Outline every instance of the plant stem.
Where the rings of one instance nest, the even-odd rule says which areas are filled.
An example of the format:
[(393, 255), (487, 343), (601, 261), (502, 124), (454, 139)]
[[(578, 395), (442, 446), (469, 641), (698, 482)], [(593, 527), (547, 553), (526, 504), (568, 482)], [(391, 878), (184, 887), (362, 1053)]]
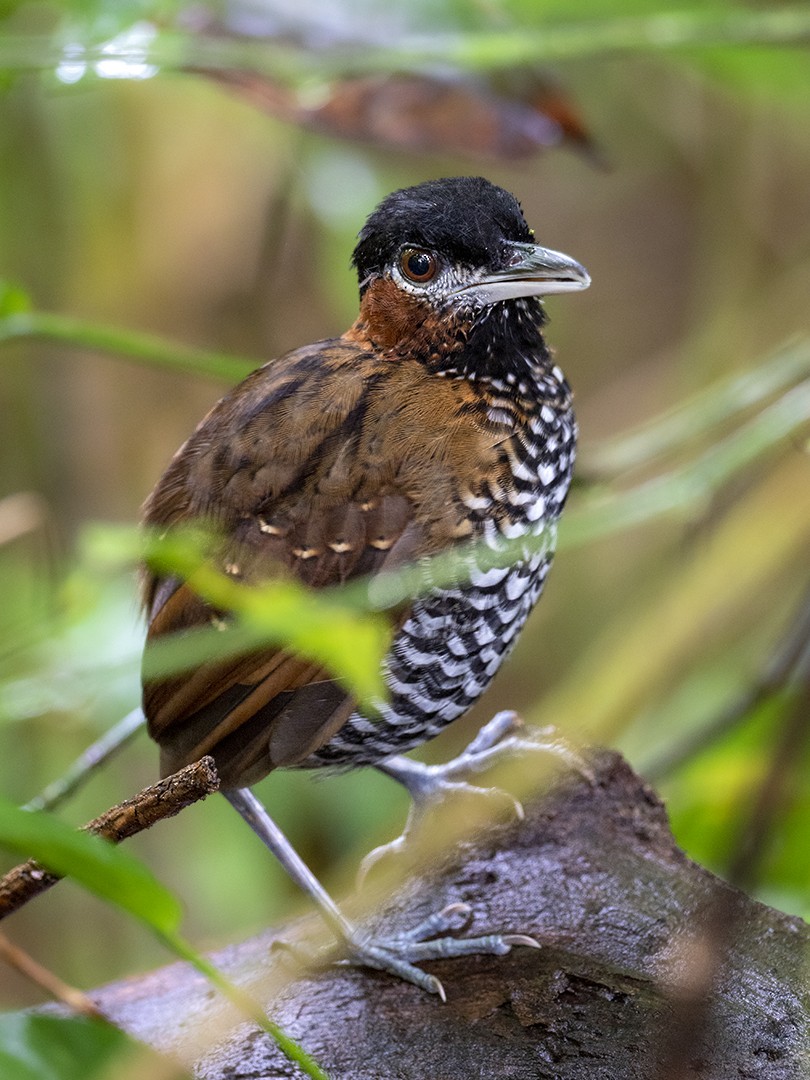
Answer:
[(198, 350), (167, 341), (155, 336), (97, 324), (74, 317), (45, 312), (15, 312), (0, 319), (0, 344), (13, 341), (40, 338), (78, 347), (118, 354), (155, 366), (232, 382), (238, 381), (259, 365), (260, 361), (229, 355)]
[(271, 1037), (285, 1056), (300, 1067), (312, 1080), (329, 1080), (328, 1076), (311, 1056), (277, 1024), (271, 1020), (257, 1000), (232, 982), (202, 955), (198, 953), (178, 935), (163, 935), (164, 944), (179, 958), (189, 963), (213, 985), (241, 1012), (251, 1019)]
[(782, 349), (767, 362), (708, 387), (677, 407), (615, 438), (605, 440), (589, 448), (585, 471), (586, 475), (609, 478), (619, 472), (647, 464), (659, 456), (684, 447), (688, 442), (711, 433), (717, 427), (732, 420), (776, 394), (786, 390), (797, 381), (810, 377), (810, 343), (802, 340)]
[(120, 749), (130, 741), (145, 724), (145, 719), (141, 708), (133, 710), (106, 732), (75, 760), (67, 771), (26, 804), (26, 809), (35, 810), (52, 810), (65, 801), (82, 785), (90, 774), (106, 762)]
[(64, 982), (53, 972), (38, 962), (25, 951), (7, 938), (4, 934), (0, 933), (0, 958), (26, 978), (32, 982), (49, 995), (82, 1015), (99, 1018), (104, 1018), (91, 999), (79, 989)]

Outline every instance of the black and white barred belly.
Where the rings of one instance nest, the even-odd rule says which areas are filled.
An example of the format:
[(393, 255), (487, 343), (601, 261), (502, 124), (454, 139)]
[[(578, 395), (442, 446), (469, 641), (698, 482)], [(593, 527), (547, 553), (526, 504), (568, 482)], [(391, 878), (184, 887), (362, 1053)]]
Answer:
[(558, 521), (570, 484), (576, 441), (576, 428), (563, 377), (556, 368), (552, 374), (556, 392), (566, 390), (566, 400), (539, 405), (527, 424), (511, 439), (507, 450), (513, 481), (509, 489), (470, 498), (467, 507), (480, 526), (476, 531), (487, 549), (501, 553), (507, 545), (518, 558), (507, 566), (483, 565), (469, 553), (458, 586), (434, 589), (415, 601), (384, 662), (384, 675), (390, 695), (373, 718), (355, 712), (331, 741), (306, 760), (304, 767), (368, 765), (413, 748), (436, 736), (445, 726), (465, 713), (481, 696), (508, 655), (542, 591), (554, 554)]

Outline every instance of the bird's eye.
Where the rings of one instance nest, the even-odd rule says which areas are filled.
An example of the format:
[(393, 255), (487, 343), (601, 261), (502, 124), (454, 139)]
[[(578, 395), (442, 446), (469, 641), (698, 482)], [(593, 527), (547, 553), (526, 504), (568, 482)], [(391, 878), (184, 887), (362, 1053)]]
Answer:
[(413, 282), (421, 284), (428, 282), (435, 276), (438, 268), (438, 260), (432, 252), (417, 248), (405, 248), (400, 255), (400, 268), (405, 278)]

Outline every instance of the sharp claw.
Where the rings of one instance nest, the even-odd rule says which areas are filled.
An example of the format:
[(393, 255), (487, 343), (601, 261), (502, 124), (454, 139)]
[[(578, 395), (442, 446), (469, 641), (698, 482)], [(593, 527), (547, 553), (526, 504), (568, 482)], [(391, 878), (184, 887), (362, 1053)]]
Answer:
[(497, 787), (481, 787), (465, 783), (464, 788), (466, 794), (474, 795), (483, 795), (490, 798), (500, 798), (511, 804), (515, 817), (519, 821), (523, 821), (525, 817), (525, 812), (521, 801), (514, 796), (509, 792)]
[(437, 995), (445, 1003), (447, 998), (443, 984), (437, 977), (424, 971), (419, 965), (427, 961), (475, 955), (503, 956), (516, 945), (540, 949), (540, 943), (532, 937), (522, 934), (487, 934), (479, 937), (463, 938), (443, 936), (437, 939), (432, 936), (438, 931), (446, 931), (453, 916), (471, 914), (471, 906), (464, 902), (454, 902), (421, 922), (417, 927), (386, 940), (376, 940), (366, 933), (353, 931), (342, 943), (343, 956), (336, 962), (341, 965), (363, 966), (382, 971), (411, 983), (430, 993)]
[(407, 836), (404, 832), (402, 835), (387, 843), (372, 849), (361, 861), (355, 879), (355, 890), (360, 892), (370, 872), (376, 864), (389, 855), (400, 853), (405, 847), (407, 840)]
[(503, 792), (511, 799), (516, 819), (521, 823), (525, 818), (525, 811), (521, 801), (515, 797), (506, 792)]
[(444, 930), (451, 930), (453, 925), (453, 916), (461, 916), (456, 925), (456, 932), (465, 928), (470, 922), (472, 915), (472, 906), (463, 902), (456, 902), (448, 905), (439, 913), (439, 919), (442, 919)]
[[(438, 935), (444, 935), (449, 932), (456, 933), (464, 929), (470, 920), (472, 909), (467, 903), (457, 902), (448, 905), (440, 911), (434, 913), (404, 934), (400, 935), (397, 940), (401, 942), (423, 942)], [(453, 918), (457, 915), (463, 916), (459, 921)]]
[(519, 934), (501, 936), (503, 941), (509, 945), (519, 945), (537, 949), (542, 949), (541, 943), (531, 936)]
[(538, 745), (538, 749), (547, 750), (558, 755), (567, 763), (569, 767), (578, 772), (589, 784), (593, 784), (596, 778), (594, 773), (584, 758), (575, 750), (564, 742), (556, 740)]
[(447, 917), (457, 913), (469, 916), (472, 911), (471, 905), (462, 901), (449, 903), (439, 914), (443, 917)]

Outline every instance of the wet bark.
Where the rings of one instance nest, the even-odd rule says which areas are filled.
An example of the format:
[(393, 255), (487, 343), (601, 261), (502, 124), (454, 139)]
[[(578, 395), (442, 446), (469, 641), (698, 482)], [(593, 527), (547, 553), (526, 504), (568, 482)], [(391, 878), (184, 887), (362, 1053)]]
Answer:
[[(337, 967), (298, 977), (276, 993), (269, 985), (287, 961), (270, 947), (278, 935), (273, 931), (214, 955), (219, 966), (263, 995), (269, 1014), (308, 1049), (335, 1080), (453, 1080), (503, 1077), (512, 1080), (680, 1080), (686, 1078), (787, 1080), (810, 1074), (808, 929), (803, 922), (753, 901), (686, 858), (674, 843), (661, 801), (618, 756), (606, 752), (594, 758), (595, 782), (569, 776), (517, 825), (488, 829), (485, 835), (456, 848), (453, 859), (430, 873), (413, 877), (369, 923), (395, 933), (454, 900), (471, 904), (475, 917), (471, 933), (517, 932), (535, 935), (542, 949), (516, 948), (507, 956), (442, 960), (425, 966), (444, 981), (448, 1004), (380, 973)], [(190, 1063), (200, 1080), (260, 1080), (301, 1075), (253, 1025), (238, 1021), (200, 977), (181, 964), (100, 989), (93, 996), (104, 1012), (139, 1038)]]

